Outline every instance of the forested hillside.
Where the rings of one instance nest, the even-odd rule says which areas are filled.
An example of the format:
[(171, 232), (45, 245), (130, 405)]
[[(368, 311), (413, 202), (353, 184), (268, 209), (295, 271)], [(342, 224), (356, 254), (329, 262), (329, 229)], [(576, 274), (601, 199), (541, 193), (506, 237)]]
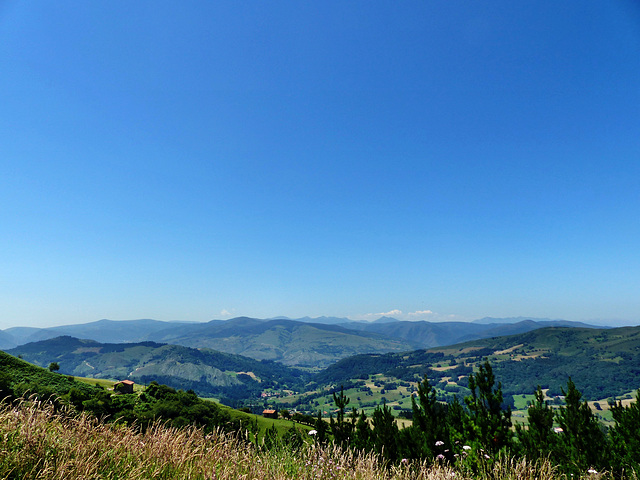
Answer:
[(199, 348), (207, 348), (241, 355), (260, 360), (275, 360), (285, 365), (318, 368), (327, 366), (341, 358), (361, 353), (379, 353), (393, 351), (397, 352), (411, 350), (411, 345), (406, 341), (374, 333), (357, 331), (335, 325), (307, 323), (281, 319), (273, 320), (261, 320), (241, 317), (224, 322), (210, 322), (206, 324), (157, 332), (152, 336), (153, 340)]
[(57, 410), (65, 405), (110, 421), (128, 422), (144, 428), (157, 420), (162, 419), (175, 426), (196, 425), (210, 432), (218, 428), (230, 431), (236, 431), (242, 428), (255, 428), (251, 417), (240, 412), (235, 412), (232, 416), (229, 409), (225, 409), (213, 402), (202, 400), (192, 391), (177, 390), (153, 381), (142, 393), (126, 394), (114, 394), (98, 384), (93, 385), (77, 380), (73, 377), (52, 372), (0, 351), (0, 391), (6, 402), (34, 396), (42, 400), (51, 401)]
[[(319, 405), (317, 398), (324, 396), (323, 389), (343, 385), (364, 391), (360, 403), (371, 405), (383, 397), (398, 408), (407, 409), (405, 400), (425, 374), (434, 383), (441, 399), (468, 394), (468, 375), (485, 359), (491, 361), (497, 376), (503, 382), (505, 398), (511, 403), (513, 395), (531, 394), (539, 384), (552, 396), (561, 396), (561, 389), (570, 376), (581, 386), (584, 396), (593, 401), (626, 394), (640, 386), (640, 326), (611, 329), (570, 328), (550, 327), (516, 335), (479, 340), (451, 346), (397, 353), (355, 355), (342, 359), (315, 374), (271, 361), (261, 361), (210, 350), (146, 342), (134, 344), (106, 344), (64, 337), (24, 345), (8, 351), (44, 367), (55, 360), (63, 373), (101, 378), (123, 379), (128, 377), (143, 384), (154, 379), (178, 388), (193, 389), (201, 394), (227, 398), (236, 406), (239, 402), (252, 403), (262, 395), (296, 395), (286, 400), (293, 406), (309, 412)], [(259, 321), (253, 326), (265, 332), (272, 330)]]
[(269, 361), (260, 361), (240, 356), (204, 349), (200, 350), (176, 345), (157, 344), (153, 342), (106, 344), (65, 336), (27, 344), (7, 351), (12, 355), (19, 356), (39, 366), (45, 367), (55, 361), (63, 374), (106, 379), (130, 379), (140, 383), (148, 383), (153, 380), (187, 390), (192, 389), (203, 395), (223, 396), (234, 399), (245, 399), (259, 396), (262, 391), (269, 389), (301, 389), (310, 374)]
[(640, 387), (640, 327), (627, 327), (611, 329), (573, 328), (550, 327), (516, 335), (479, 340), (450, 346), (399, 354), (363, 355), (343, 359), (318, 374), (314, 379), (319, 385), (362, 384), (373, 375), (383, 375), (388, 382), (400, 381), (416, 382), (426, 374), (441, 391), (453, 394), (465, 392), (468, 385), (468, 375), (483, 359), (489, 359), (494, 366), (494, 371), (503, 383), (505, 396), (533, 392), (538, 385), (550, 389), (550, 395), (560, 395), (562, 387), (570, 376), (582, 387), (585, 397), (593, 400), (621, 395)]

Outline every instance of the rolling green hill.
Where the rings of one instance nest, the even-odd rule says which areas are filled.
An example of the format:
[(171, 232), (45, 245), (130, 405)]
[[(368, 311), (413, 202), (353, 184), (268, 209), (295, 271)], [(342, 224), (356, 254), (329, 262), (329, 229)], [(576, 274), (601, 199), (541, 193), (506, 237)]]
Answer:
[(228, 353), (241, 355), (258, 360), (272, 360), (288, 365), (319, 369), (347, 356), (364, 353), (382, 353), (390, 351), (404, 351), (414, 348), (410, 342), (375, 332), (357, 331), (338, 325), (291, 320), (280, 318), (268, 320), (241, 317), (225, 321), (215, 320), (206, 323), (164, 322), (152, 320), (133, 320), (119, 321), (103, 320), (84, 324), (45, 328), (15, 327), (0, 332), (0, 348), (8, 349), (28, 343), (46, 340), (65, 335), (80, 338), (90, 339), (104, 343), (136, 343), (146, 341), (173, 344), (196, 348), (207, 348)]
[(32, 364), (22, 359), (17, 358), (0, 350), (0, 393), (4, 396), (17, 390), (20, 394), (28, 390), (33, 390), (36, 385), (38, 390), (50, 392), (60, 396), (68, 392), (71, 388), (75, 388), (87, 394), (93, 391), (95, 388), (84, 383), (75, 382), (72, 378), (68, 378), (67, 376), (54, 373)]
[(611, 329), (563, 328), (548, 328), (517, 335), (475, 341), (455, 346), (438, 348), (430, 351), (454, 357), (459, 363), (470, 355), (484, 354), (495, 366), (494, 370), (510, 393), (532, 391), (538, 384), (559, 395), (569, 376), (581, 389), (587, 398), (595, 399), (609, 397), (640, 388), (640, 327), (622, 327)]
[[(85, 412), (107, 422), (124, 422), (144, 429), (155, 422), (160, 421), (168, 425), (178, 427), (192, 425), (204, 428), (208, 433), (217, 430), (232, 432), (248, 430), (256, 434), (259, 427), (256, 416), (221, 406), (215, 402), (200, 398), (192, 391), (177, 390), (153, 381), (143, 390), (138, 390), (131, 394), (121, 394), (109, 391), (102, 385), (90, 385), (85, 379), (77, 380), (73, 377), (53, 372), (0, 351), (0, 402), (9, 402), (17, 400), (21, 403), (20, 397), (36, 398), (45, 402), (53, 402), (54, 412), (65, 407)], [(62, 338), (62, 342), (70, 337)]]
[(360, 332), (334, 325), (307, 323), (287, 319), (263, 320), (242, 317), (223, 322), (215, 321), (204, 324), (184, 326), (154, 333), (150, 338), (155, 341), (183, 345), (196, 348), (207, 348), (241, 355), (260, 360), (275, 360), (285, 365), (317, 368), (327, 366), (341, 358), (363, 353), (382, 353), (392, 351), (398, 352), (412, 349), (411, 345), (406, 341), (371, 332)]
[(222, 395), (234, 398), (245, 398), (253, 396), (267, 388), (300, 388), (309, 375), (301, 371), (267, 361), (258, 361), (240, 356), (205, 349), (201, 350), (175, 345), (158, 344), (153, 342), (125, 344), (103, 344), (90, 340), (82, 340), (67, 336), (27, 344), (7, 351), (12, 355), (19, 356), (35, 364), (45, 367), (54, 361), (59, 364), (61, 373), (93, 378), (130, 379), (139, 383), (147, 383), (154, 380), (176, 388), (191, 389), (203, 395)]
[(355, 387), (364, 386), (375, 375), (383, 376), (388, 383), (417, 382), (425, 373), (432, 382), (436, 382), (442, 394), (454, 394), (465, 393), (468, 375), (479, 362), (486, 358), (492, 363), (497, 379), (501, 381), (506, 395), (514, 395), (533, 392), (538, 384), (549, 389), (549, 395), (560, 395), (570, 376), (587, 398), (594, 400), (621, 395), (640, 388), (640, 327), (630, 327), (603, 329), (551, 327), (520, 334), (472, 341), (450, 346), (398, 354), (392, 353), (381, 355), (362, 355), (343, 359), (318, 374), (314, 379), (318, 387), (343, 384)]

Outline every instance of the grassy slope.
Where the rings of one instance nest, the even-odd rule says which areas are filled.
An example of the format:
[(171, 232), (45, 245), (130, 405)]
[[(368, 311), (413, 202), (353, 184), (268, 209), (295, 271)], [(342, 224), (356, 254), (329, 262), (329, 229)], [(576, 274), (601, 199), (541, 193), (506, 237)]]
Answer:
[[(537, 465), (532, 465), (523, 460), (500, 459), (493, 467), (475, 473), (463, 466), (455, 470), (447, 465), (410, 462), (389, 468), (372, 455), (354, 456), (336, 449), (308, 446), (296, 451), (281, 448), (274, 451), (259, 450), (236, 438), (219, 434), (204, 435), (200, 430), (179, 430), (158, 426), (142, 434), (125, 426), (101, 425), (87, 417), (76, 418), (58, 415), (49, 410), (32, 408), (0, 409), (0, 478), (27, 480), (55, 479), (76, 480), (91, 478), (126, 478), (130, 480), (155, 479), (228, 480), (242, 478), (246, 480), (295, 480), (299, 479), (336, 480), (407, 480), (416, 478), (436, 480), (452, 479), (535, 480), (569, 479), (567, 475), (561, 475), (547, 462)], [(579, 478), (608, 480), (613, 476), (585, 473)], [(624, 478), (637, 478), (632, 474)]]
[[(251, 414), (234, 409), (225, 405), (218, 405), (224, 411), (230, 414), (233, 419), (241, 419), (248, 420), (252, 423), (257, 423), (259, 428), (258, 433), (259, 437), (263, 436), (266, 430), (274, 426), (279, 435), (283, 435), (290, 428), (295, 427), (306, 432), (314, 428), (294, 422), (290, 420), (280, 419), (273, 419), (265, 418), (260, 415)], [(113, 386), (116, 382), (109, 380), (98, 380), (91, 378), (76, 377), (75, 380), (89, 385), (99, 385), (108, 390), (112, 390)], [(134, 387), (135, 392), (140, 392), (144, 390), (144, 386), (137, 383)], [(216, 403), (215, 399), (208, 398), (204, 400), (212, 401)]]
[(29, 384), (36, 384), (41, 387), (45, 386), (53, 392), (59, 395), (67, 392), (70, 388), (74, 387), (86, 391), (91, 391), (92, 387), (85, 383), (77, 382), (73, 379), (61, 374), (53, 373), (47, 370), (10, 355), (4, 352), (0, 351), (0, 371), (10, 377), (12, 387), (22, 383)]
[(241, 387), (245, 384), (238, 379), (238, 373), (247, 373), (258, 382), (295, 386), (309, 376), (299, 371), (268, 362), (260, 362), (246, 357), (208, 350), (201, 350), (175, 345), (165, 345), (148, 342), (132, 344), (103, 344), (90, 340), (82, 340), (66, 336), (56, 338), (24, 345), (8, 351), (41, 366), (46, 366), (53, 361), (59, 362), (62, 372), (73, 375), (98, 378), (115, 379), (129, 378), (139, 382), (148, 382), (150, 378), (158, 378), (164, 383), (180, 388), (202, 390), (211, 387)]
[[(36, 383), (41, 386), (46, 386), (60, 395), (67, 392), (72, 387), (82, 390), (93, 391), (95, 386), (99, 385), (106, 390), (112, 390), (115, 382), (111, 380), (80, 377), (72, 377), (52, 372), (0, 351), (0, 371), (9, 375), (14, 385), (21, 383)], [(221, 409), (230, 414), (233, 419), (241, 419), (248, 420), (252, 423), (257, 422), (259, 429), (259, 437), (263, 436), (265, 431), (274, 425), (280, 436), (293, 426), (307, 432), (311, 427), (282, 419), (269, 419), (239, 411), (223, 405), (219, 405)], [(134, 391), (139, 392), (144, 390), (144, 386), (137, 384)]]

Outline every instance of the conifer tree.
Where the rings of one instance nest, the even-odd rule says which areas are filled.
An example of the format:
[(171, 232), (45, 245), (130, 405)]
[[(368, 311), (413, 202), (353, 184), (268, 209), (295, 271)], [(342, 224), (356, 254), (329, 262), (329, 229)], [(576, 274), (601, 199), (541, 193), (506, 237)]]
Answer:
[(555, 437), (553, 430), (554, 413), (548, 402), (544, 400), (544, 393), (539, 385), (534, 395), (534, 401), (530, 403), (527, 411), (528, 419), (528, 426), (516, 425), (516, 432), (522, 453), (530, 459), (536, 459), (547, 455), (552, 451)]
[(612, 464), (621, 469), (634, 469), (640, 472), (640, 390), (638, 390), (636, 396), (635, 403), (631, 403), (628, 407), (623, 406), (621, 401), (611, 406), (611, 410), (616, 425), (610, 431), (613, 458)]
[(266, 429), (264, 435), (262, 444), (264, 449), (274, 449), (281, 444), (280, 442), (275, 424), (272, 424), (270, 428)]
[(511, 407), (503, 408), (503, 401), (502, 388), (500, 383), (495, 387), (495, 378), (490, 363), (486, 360), (483, 365), (479, 366), (478, 371), (469, 375), (469, 388), (472, 394), (465, 398), (469, 413), (466, 431), (471, 440), (478, 442), (491, 452), (496, 452), (502, 448), (510, 445), (512, 440), (511, 425)]
[(346, 422), (345, 419), (346, 408), (351, 399), (344, 394), (344, 388), (342, 385), (338, 396), (334, 391), (333, 396), (334, 402), (337, 408), (337, 420), (334, 421), (333, 417), (330, 418), (331, 431), (334, 437), (334, 441), (339, 445), (344, 447), (349, 444), (352, 433), (354, 427), (354, 423)]
[(326, 422), (322, 419), (321, 411), (319, 411), (316, 419), (314, 425), (316, 432), (316, 437), (315, 435), (316, 441), (320, 444), (325, 444), (327, 441), (327, 434), (329, 427)]
[(576, 387), (573, 381), (569, 378), (566, 392), (562, 390), (565, 397), (565, 406), (560, 408), (556, 415), (556, 419), (563, 432), (558, 436), (559, 446), (557, 450), (560, 463), (576, 473), (584, 472), (589, 468), (596, 468), (604, 466), (605, 453), (607, 449), (605, 436), (595, 416), (586, 401), (581, 402), (582, 394)]
[(371, 439), (371, 428), (368, 421), (367, 416), (363, 409), (359, 415), (356, 423), (354, 429), (354, 433), (352, 443), (352, 445), (355, 449), (360, 450), (368, 451), (372, 448)]
[[(437, 401), (435, 389), (430, 384), (426, 375), (425, 375), (422, 382), (418, 384), (417, 395), (418, 400), (413, 396), (411, 397), (413, 413), (413, 429), (418, 430), (415, 432), (411, 432), (410, 438), (405, 440), (402, 444), (411, 442), (413, 452), (411, 456), (433, 458), (442, 451), (450, 449), (449, 433), (446, 419), (447, 409), (446, 405)], [(442, 442), (444, 448), (437, 448), (436, 442)]]
[(451, 445), (460, 445), (460, 443), (466, 440), (465, 427), (469, 422), (468, 419), (468, 413), (460, 402), (457, 396), (455, 396), (452, 402), (448, 404), (446, 419), (446, 423), (448, 428), (449, 438)]
[(372, 422), (373, 428), (371, 434), (373, 446), (375, 451), (384, 458), (393, 462), (398, 459), (398, 429), (395, 418), (389, 408), (384, 401), (382, 407), (377, 406), (372, 415)]

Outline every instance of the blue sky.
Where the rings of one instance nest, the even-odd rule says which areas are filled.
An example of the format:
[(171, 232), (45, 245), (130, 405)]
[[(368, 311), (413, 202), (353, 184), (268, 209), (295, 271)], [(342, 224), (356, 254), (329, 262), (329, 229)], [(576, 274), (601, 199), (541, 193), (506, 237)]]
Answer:
[(438, 320), (523, 316), (640, 324), (640, 8), (636, 1), (569, 1), (535, 3), (442, 1), (372, 2), (25, 2), (0, 2), (0, 328), (21, 325), (45, 326), (110, 319), (206, 320), (236, 316), (344, 316), (366, 320), (391, 311), (396, 318)]

